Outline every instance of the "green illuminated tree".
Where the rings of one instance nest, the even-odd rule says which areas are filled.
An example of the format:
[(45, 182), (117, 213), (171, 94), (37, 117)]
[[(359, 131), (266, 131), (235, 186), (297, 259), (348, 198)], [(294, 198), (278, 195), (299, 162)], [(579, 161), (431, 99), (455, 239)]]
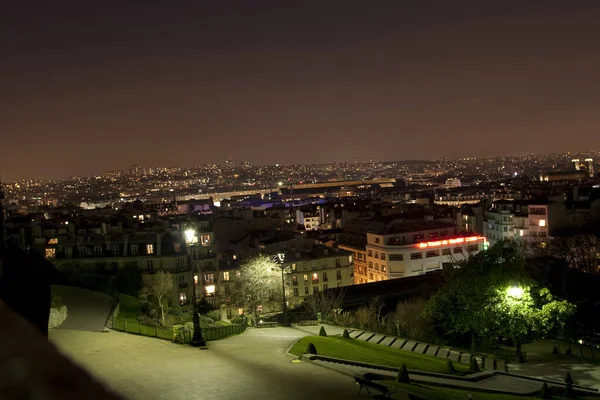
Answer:
[(508, 242), (501, 242), (485, 252), (481, 252), (466, 259), (455, 262), (455, 269), (449, 272), (447, 284), (428, 301), (425, 314), (433, 318), (438, 329), (450, 335), (469, 335), (471, 339), (471, 352), (475, 352), (476, 340), (491, 338), (495, 336), (496, 317), (493, 312), (495, 304), (499, 300), (496, 295), (496, 288), (501, 287), (506, 287), (510, 281), (523, 275), (523, 263), (518, 249)]
[(496, 316), (498, 334), (513, 341), (516, 346), (518, 356), (521, 357), (521, 345), (526, 338), (540, 336), (557, 327), (563, 327), (567, 318), (575, 313), (575, 306), (567, 301), (555, 299), (546, 288), (534, 288), (526, 285), (517, 287), (500, 287), (496, 289), (497, 300), (494, 306), (490, 311)]
[(567, 318), (574, 313), (575, 307), (566, 301), (562, 301), (553, 297), (547, 289), (534, 286), (524, 270), (524, 258), (518, 246), (510, 242), (503, 242), (462, 262), (457, 263), (457, 268), (451, 272), (447, 285), (435, 294), (429, 301), (425, 312), (432, 316), (438, 328), (451, 335), (462, 335), (469, 334), (471, 338), (471, 351), (475, 350), (476, 339), (504, 337), (513, 340), (517, 348), (518, 357), (521, 357), (521, 345), (524, 339), (543, 335), (555, 327), (561, 327)]

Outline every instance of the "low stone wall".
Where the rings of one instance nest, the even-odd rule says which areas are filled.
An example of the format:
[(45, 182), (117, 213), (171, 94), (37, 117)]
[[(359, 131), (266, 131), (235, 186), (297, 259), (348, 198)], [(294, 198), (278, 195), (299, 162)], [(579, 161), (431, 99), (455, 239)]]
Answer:
[(51, 308), (50, 311), (48, 326), (51, 329), (59, 326), (64, 322), (68, 315), (68, 311), (67, 307), (63, 305), (62, 307), (58, 308)]

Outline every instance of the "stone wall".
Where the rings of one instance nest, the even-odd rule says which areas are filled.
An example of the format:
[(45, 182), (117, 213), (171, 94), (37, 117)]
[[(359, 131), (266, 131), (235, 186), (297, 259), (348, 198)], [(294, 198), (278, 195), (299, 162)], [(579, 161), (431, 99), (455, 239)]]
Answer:
[(51, 329), (59, 326), (64, 322), (67, 317), (68, 313), (67, 307), (63, 305), (62, 307), (58, 308), (51, 308), (50, 310), (50, 314), (48, 323), (48, 327)]

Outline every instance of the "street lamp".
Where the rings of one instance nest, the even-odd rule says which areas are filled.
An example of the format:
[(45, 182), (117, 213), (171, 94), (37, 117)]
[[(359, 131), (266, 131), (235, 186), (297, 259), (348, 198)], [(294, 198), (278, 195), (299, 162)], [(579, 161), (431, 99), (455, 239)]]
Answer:
[(523, 288), (516, 286), (512, 286), (507, 289), (507, 294), (508, 296), (516, 299), (520, 299), (522, 298), (524, 293)]
[(192, 295), (193, 307), (193, 326), (194, 330), (190, 345), (196, 347), (205, 347), (206, 343), (203, 337), (200, 325), (198, 305), (196, 291), (198, 280), (195, 274), (195, 268), (192, 260), (191, 247), (196, 237), (196, 232), (192, 229), (187, 229), (184, 233), (186, 239), (188, 263), (192, 269), (193, 279), (193, 291)]
[(287, 326), (289, 325), (287, 314), (287, 306), (285, 290), (285, 277), (284, 273), (286, 269), (285, 264), (284, 266), (285, 253), (278, 253), (277, 258), (279, 262), (279, 268), (281, 269), (282, 285), (282, 308), (283, 316), (282, 325)]

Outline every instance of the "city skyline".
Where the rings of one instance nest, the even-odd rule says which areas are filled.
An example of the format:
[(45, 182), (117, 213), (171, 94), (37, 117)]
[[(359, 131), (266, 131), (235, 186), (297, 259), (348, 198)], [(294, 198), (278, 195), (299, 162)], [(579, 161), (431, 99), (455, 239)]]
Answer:
[(595, 23), (600, 15), (600, 4), (589, 1), (505, 2), (499, 3), (464, 1), (450, 5), (434, 1), (411, 4), (385, 1), (368, 8), (361, 2), (302, 3), (293, 8), (275, 2), (211, 4), (192, 2), (82, 4), (68, 1), (57, 4), (11, 5), (0, 29), (8, 44), (0, 73), (4, 78), (0, 92), (2, 147), (0, 166), (3, 181), (26, 178), (55, 179), (127, 168), (130, 164), (188, 166), (211, 163), (222, 164), (228, 155), (255, 164), (307, 164), (361, 160), (432, 159), (568, 152), (600, 147), (600, 119), (595, 111), (600, 106), (599, 77), (600, 57), (593, 50), (600, 37)]

